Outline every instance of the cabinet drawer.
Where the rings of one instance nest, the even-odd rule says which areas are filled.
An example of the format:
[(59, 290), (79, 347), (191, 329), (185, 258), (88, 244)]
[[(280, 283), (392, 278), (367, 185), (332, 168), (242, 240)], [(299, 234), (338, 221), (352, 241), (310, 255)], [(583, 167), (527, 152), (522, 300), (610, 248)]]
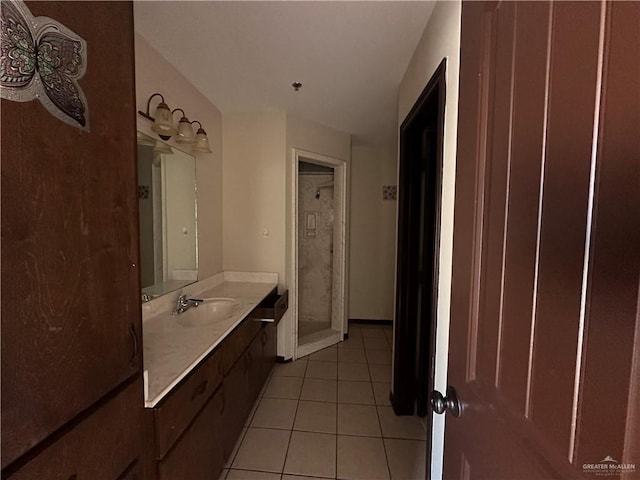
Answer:
[(113, 480), (117, 478), (134, 478), (126, 475), (135, 459), (141, 456), (142, 414), (143, 390), (141, 381), (135, 381), (115, 396), (107, 401), (63, 435), (37, 454), (15, 472), (2, 471), (2, 478), (13, 480), (54, 479), (72, 479)]
[(231, 369), (236, 361), (242, 354), (260, 330), (262, 326), (259, 322), (252, 321), (249, 317), (239, 325), (229, 336), (224, 342), (223, 350), (224, 362), (224, 374), (226, 375)]
[(277, 356), (277, 326), (273, 324), (268, 324), (263, 330), (263, 354), (262, 361), (263, 359), (264, 379), (266, 380), (270, 374), (271, 370), (276, 362)]
[(255, 320), (260, 320), (266, 322), (278, 323), (288, 308), (288, 289), (281, 295), (273, 294), (268, 297), (255, 308), (251, 314), (251, 317)]
[(168, 454), (158, 465), (159, 480), (176, 480), (180, 479), (191, 480), (209, 479), (213, 480), (218, 478), (222, 470), (224, 462), (223, 455), (221, 419), (221, 411), (223, 407), (222, 388), (217, 391), (191, 424), (177, 443)]
[(223, 435), (224, 459), (227, 460), (230, 456), (252, 406), (249, 396), (248, 369), (249, 365), (249, 354), (247, 351), (234, 365), (227, 376), (225, 376), (223, 387), (222, 429)]
[(223, 377), (221, 350), (217, 350), (194, 370), (190, 375), (173, 390), (159, 406), (154, 409), (156, 440), (156, 456), (158, 460), (163, 458), (176, 440), (185, 430), (191, 421), (198, 413), (220, 384)]

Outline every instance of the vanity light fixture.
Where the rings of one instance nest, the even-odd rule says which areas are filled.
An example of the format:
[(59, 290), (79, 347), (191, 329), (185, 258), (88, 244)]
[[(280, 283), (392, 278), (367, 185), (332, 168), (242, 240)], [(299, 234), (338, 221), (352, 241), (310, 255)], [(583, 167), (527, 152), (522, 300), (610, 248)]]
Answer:
[(185, 112), (180, 108), (175, 108), (171, 113), (178, 111), (182, 112), (182, 117), (180, 118), (176, 138), (176, 143), (183, 144), (194, 144), (196, 141), (196, 136), (194, 133), (191, 123), (186, 116)]
[[(138, 111), (139, 114), (148, 119), (154, 122), (151, 128), (151, 130), (158, 134), (163, 140), (167, 140), (177, 133), (177, 131), (173, 125), (171, 112), (163, 97), (160, 93), (153, 93), (148, 100), (146, 112)], [(153, 117), (149, 114), (151, 100), (156, 96), (160, 96), (161, 100), (156, 109)]]
[[(153, 93), (149, 98), (147, 104), (146, 112), (140, 111), (137, 113), (153, 122), (151, 130), (156, 133), (162, 139), (166, 141), (174, 136), (177, 144), (192, 145), (191, 151), (194, 153), (212, 153), (208, 140), (207, 135), (200, 122), (196, 120), (190, 122), (182, 108), (176, 108), (171, 110), (165, 102), (164, 97), (159, 93)], [(150, 105), (151, 101), (155, 96), (159, 96), (161, 100), (157, 107), (153, 116), (150, 115)], [(173, 123), (173, 114), (178, 110), (182, 113), (177, 130)], [(156, 145), (155, 151), (162, 149), (161, 153), (170, 153), (161, 146)], [(192, 124), (197, 123), (199, 127), (194, 135)]]
[(211, 149), (210, 149), (208, 140), (207, 135), (200, 122), (195, 120), (191, 123), (198, 123), (199, 127), (196, 134), (196, 143), (192, 148), (192, 152), (199, 153), (212, 153)]

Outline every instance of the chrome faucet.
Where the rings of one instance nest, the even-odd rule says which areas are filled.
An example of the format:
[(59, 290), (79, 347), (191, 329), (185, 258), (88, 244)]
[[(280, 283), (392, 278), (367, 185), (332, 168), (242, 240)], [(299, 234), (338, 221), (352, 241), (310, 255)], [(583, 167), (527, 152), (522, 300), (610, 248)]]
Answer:
[(205, 300), (194, 298), (188, 298), (187, 294), (183, 294), (178, 297), (176, 306), (174, 310), (173, 315), (177, 315), (183, 313), (187, 310), (192, 307), (196, 307)]

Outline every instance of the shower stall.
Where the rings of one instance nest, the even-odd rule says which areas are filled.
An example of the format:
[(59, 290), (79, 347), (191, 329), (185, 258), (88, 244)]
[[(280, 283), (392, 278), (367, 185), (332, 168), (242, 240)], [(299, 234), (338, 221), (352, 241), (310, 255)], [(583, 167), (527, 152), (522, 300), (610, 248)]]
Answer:
[(299, 215), (298, 219), (299, 277), (299, 300), (298, 321), (299, 343), (305, 343), (304, 338), (331, 327), (332, 296), (334, 215), (333, 200), (333, 168), (300, 161), (299, 166), (299, 186), (298, 195)]
[(297, 348), (298, 356), (303, 356), (341, 340), (343, 331), (344, 303), (344, 271), (341, 263), (344, 252), (344, 226), (343, 211), (344, 194), (340, 186), (344, 183), (344, 176), (339, 167), (305, 158), (298, 160), (297, 177), (296, 219), (297, 229), (296, 237), (297, 251)]

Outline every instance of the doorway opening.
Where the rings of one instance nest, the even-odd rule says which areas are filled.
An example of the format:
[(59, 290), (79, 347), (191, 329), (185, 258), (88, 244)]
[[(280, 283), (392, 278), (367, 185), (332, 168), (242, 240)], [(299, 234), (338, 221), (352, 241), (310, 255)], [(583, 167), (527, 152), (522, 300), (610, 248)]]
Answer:
[(446, 60), (443, 60), (433, 75), (400, 128), (398, 239), (396, 283), (396, 315), (394, 329), (394, 344), (393, 381), (391, 403), (396, 414), (425, 416), (430, 411), (429, 394), (433, 387), (438, 275), (443, 158), (442, 149), (444, 130), (445, 86)]
[(346, 242), (346, 162), (315, 154), (294, 150), (295, 170), (294, 207), (293, 211), (294, 239), (293, 272), (294, 276), (293, 301), (295, 358), (304, 356), (342, 341), (346, 314), (345, 308)]

